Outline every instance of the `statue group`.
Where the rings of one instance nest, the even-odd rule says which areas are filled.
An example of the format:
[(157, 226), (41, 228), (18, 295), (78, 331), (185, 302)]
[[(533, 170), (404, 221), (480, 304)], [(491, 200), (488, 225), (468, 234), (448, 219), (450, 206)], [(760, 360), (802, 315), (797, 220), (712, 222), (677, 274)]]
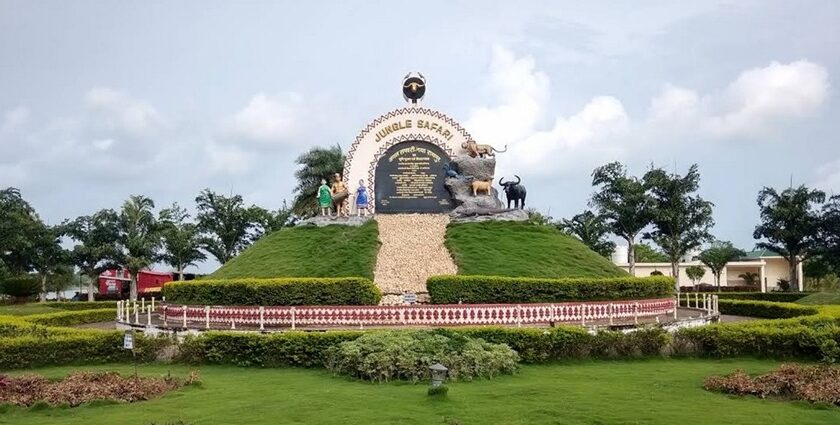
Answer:
[[(321, 215), (332, 217), (332, 212), (334, 209), (336, 218), (343, 217), (349, 217), (351, 213), (349, 205), (349, 200), (350, 196), (348, 186), (342, 181), (340, 173), (334, 173), (331, 186), (327, 185), (326, 179), (322, 179), (316, 197), (319, 204)], [(369, 208), (369, 198), (366, 187), (363, 180), (359, 180), (358, 185), (355, 192), (354, 201), (356, 208), (356, 212), (358, 216), (366, 216)]]

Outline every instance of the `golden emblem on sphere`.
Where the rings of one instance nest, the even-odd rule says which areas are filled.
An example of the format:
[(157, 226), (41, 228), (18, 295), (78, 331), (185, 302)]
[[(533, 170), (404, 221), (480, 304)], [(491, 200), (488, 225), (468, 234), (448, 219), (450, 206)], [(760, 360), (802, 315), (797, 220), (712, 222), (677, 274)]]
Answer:
[(415, 104), (424, 97), (426, 86), (426, 81), (422, 74), (418, 73), (409, 73), (404, 77), (403, 84), (403, 93), (404, 99), (408, 102)]

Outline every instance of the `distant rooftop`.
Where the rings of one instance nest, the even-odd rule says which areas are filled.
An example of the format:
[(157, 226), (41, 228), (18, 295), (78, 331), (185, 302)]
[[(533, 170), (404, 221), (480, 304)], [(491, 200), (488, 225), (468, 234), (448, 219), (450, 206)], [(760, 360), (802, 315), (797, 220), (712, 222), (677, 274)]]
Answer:
[(747, 252), (741, 259), (758, 259), (764, 257), (777, 257), (781, 255), (773, 251), (765, 249), (761, 249)]

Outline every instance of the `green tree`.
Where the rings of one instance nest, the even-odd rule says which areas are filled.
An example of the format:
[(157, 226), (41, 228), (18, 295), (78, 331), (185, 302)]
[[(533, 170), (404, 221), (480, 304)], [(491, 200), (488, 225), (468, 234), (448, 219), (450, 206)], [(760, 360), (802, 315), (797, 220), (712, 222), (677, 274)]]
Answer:
[(650, 224), (650, 199), (646, 191), (643, 181), (627, 174), (626, 168), (620, 162), (613, 162), (597, 168), (592, 173), (592, 185), (598, 187), (598, 191), (593, 194), (589, 204), (595, 208), (599, 216), (603, 217), (612, 233), (622, 238), (627, 242), (629, 271), (631, 275), (635, 275), (635, 240), (642, 230)]
[[(840, 271), (840, 195), (832, 195), (823, 206), (821, 211), (819, 239), (821, 242), (819, 257), (815, 262), (807, 261), (804, 264), (806, 274), (810, 274), (812, 276), (819, 275), (823, 277), (830, 273), (835, 273)], [(832, 270), (827, 273), (822, 273), (822, 270), (828, 268)]]
[(699, 188), (700, 175), (696, 163), (689, 168), (685, 176), (669, 173), (660, 168), (653, 168), (645, 174), (644, 181), (650, 193), (653, 231), (646, 233), (645, 237), (652, 240), (662, 249), (671, 264), (672, 272), (678, 287), (679, 275), (679, 261), (688, 252), (697, 248), (712, 237), (709, 230), (714, 224), (712, 216), (712, 203), (701, 198), (696, 192)]
[(220, 264), (224, 264), (264, 234), (263, 223), (267, 214), (265, 210), (253, 205), (246, 207), (241, 195), (233, 195), (229, 197), (204, 189), (195, 200), (197, 204), (197, 224), (202, 236), (201, 242), (202, 248), (215, 258)]
[(821, 253), (820, 255), (814, 255), (803, 262), (803, 272), (806, 283), (810, 283), (809, 287), (820, 291), (823, 287), (824, 280), (836, 280), (835, 269), (835, 265), (830, 261), (829, 261), (827, 256)]
[(574, 216), (570, 219), (564, 219), (556, 225), (559, 229), (575, 236), (591, 249), (603, 256), (609, 258), (615, 248), (615, 243), (607, 239), (607, 236), (610, 231), (603, 217), (595, 215), (592, 211), (588, 210)]
[(277, 211), (267, 211), (263, 221), (262, 227), (264, 228), (266, 234), (288, 227), (292, 227), (296, 225), (298, 218), (294, 213), (285, 200), (284, 199), (282, 205)]
[(33, 269), (37, 272), (40, 278), (40, 291), (39, 298), (40, 302), (45, 302), (48, 289), (48, 278), (63, 268), (67, 268), (70, 263), (69, 253), (61, 246), (62, 229), (60, 227), (51, 227), (41, 224), (40, 228), (33, 237), (32, 242), (32, 253), (31, 260)]
[(180, 207), (176, 202), (170, 208), (162, 210), (160, 214), (161, 231), (163, 246), (163, 251), (159, 259), (175, 269), (178, 275), (178, 280), (183, 280), (183, 269), (206, 259), (206, 255), (200, 250), (202, 240), (197, 225), (188, 221), (189, 215), (184, 208)]
[(743, 251), (734, 247), (731, 242), (725, 241), (716, 241), (708, 248), (699, 254), (699, 260), (710, 269), (714, 277), (717, 290), (721, 290), (720, 276), (727, 263), (737, 259), (745, 254)]
[(705, 275), (706, 271), (704, 267), (699, 265), (693, 265), (686, 268), (685, 272), (687, 277), (692, 281), (693, 285), (698, 285), (703, 277)]
[(746, 286), (755, 286), (761, 283), (759, 281), (760, 276), (758, 273), (752, 272), (745, 272), (738, 275), (738, 277), (745, 281)]
[(764, 187), (759, 193), (757, 201), (760, 211), (761, 222), (755, 229), (753, 236), (758, 240), (757, 247), (775, 252), (784, 257), (789, 262), (789, 283), (792, 288), (798, 289), (799, 285), (797, 271), (800, 262), (821, 251), (822, 247), (819, 240), (820, 233), (825, 225), (821, 212), (816, 207), (825, 201), (825, 192), (810, 189), (802, 185), (796, 188), (789, 188), (779, 192), (772, 188)]
[(318, 206), (315, 198), (322, 179), (331, 182), (333, 174), (342, 172), (346, 158), (338, 144), (328, 148), (314, 147), (301, 155), (295, 161), (300, 167), (295, 172), (297, 184), (294, 190), (295, 195), (292, 210), (296, 215), (305, 218), (318, 214)]
[(118, 241), (121, 248), (120, 262), (128, 271), (131, 277), (130, 290), (130, 300), (137, 300), (137, 276), (140, 271), (148, 268), (159, 258), (158, 253), (161, 243), (161, 226), (154, 214), (155, 205), (152, 199), (141, 195), (132, 195), (123, 204), (119, 216), (119, 226)]
[(62, 293), (69, 288), (73, 286), (75, 282), (79, 280), (79, 279), (75, 273), (73, 267), (69, 265), (63, 265), (54, 269), (47, 279), (46, 286), (47, 291), (56, 293), (56, 299), (61, 300), (63, 296)]
[(668, 257), (663, 253), (646, 243), (637, 243), (635, 247), (635, 260), (639, 263), (663, 263), (668, 262)]
[(98, 282), (99, 275), (106, 270), (117, 266), (120, 253), (118, 249), (119, 227), (119, 217), (116, 212), (110, 209), (103, 209), (92, 215), (79, 217), (71, 221), (65, 222), (62, 226), (63, 233), (73, 239), (76, 243), (69, 254), (71, 261), (83, 274), (89, 278), (87, 286), (88, 300), (94, 301), (94, 284)]
[(23, 199), (18, 189), (10, 187), (0, 191), (0, 260), (9, 274), (14, 275), (25, 274), (33, 269), (32, 259), (34, 254), (36, 240), (43, 224), (30, 204)]

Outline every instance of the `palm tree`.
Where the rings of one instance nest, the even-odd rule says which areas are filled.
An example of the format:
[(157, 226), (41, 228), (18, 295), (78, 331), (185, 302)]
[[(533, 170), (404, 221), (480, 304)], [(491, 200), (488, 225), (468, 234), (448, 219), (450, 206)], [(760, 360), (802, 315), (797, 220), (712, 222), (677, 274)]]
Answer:
[(340, 146), (337, 144), (329, 148), (314, 147), (297, 158), (295, 162), (302, 167), (294, 172), (298, 183), (294, 190), (295, 197), (292, 209), (295, 214), (302, 217), (309, 217), (318, 214), (318, 208), (314, 199), (322, 179), (329, 181), (334, 173), (341, 173), (345, 162), (345, 157)]
[(130, 300), (137, 300), (137, 274), (142, 270), (147, 268), (157, 260), (157, 252), (160, 245), (160, 226), (153, 213), (154, 203), (150, 198), (140, 195), (132, 195), (124, 202), (119, 218), (119, 241), (122, 248), (121, 262), (131, 275), (130, 294)]
[(750, 286), (754, 286), (760, 283), (759, 280), (759, 274), (754, 272), (745, 272), (743, 273), (738, 275), (739, 278), (743, 279), (746, 285)]
[(206, 255), (200, 250), (202, 239), (197, 226), (193, 223), (187, 222), (189, 216), (185, 209), (175, 203), (169, 208), (161, 211), (160, 220), (162, 229), (163, 251), (160, 260), (177, 270), (178, 280), (183, 280), (183, 269), (206, 259)]

